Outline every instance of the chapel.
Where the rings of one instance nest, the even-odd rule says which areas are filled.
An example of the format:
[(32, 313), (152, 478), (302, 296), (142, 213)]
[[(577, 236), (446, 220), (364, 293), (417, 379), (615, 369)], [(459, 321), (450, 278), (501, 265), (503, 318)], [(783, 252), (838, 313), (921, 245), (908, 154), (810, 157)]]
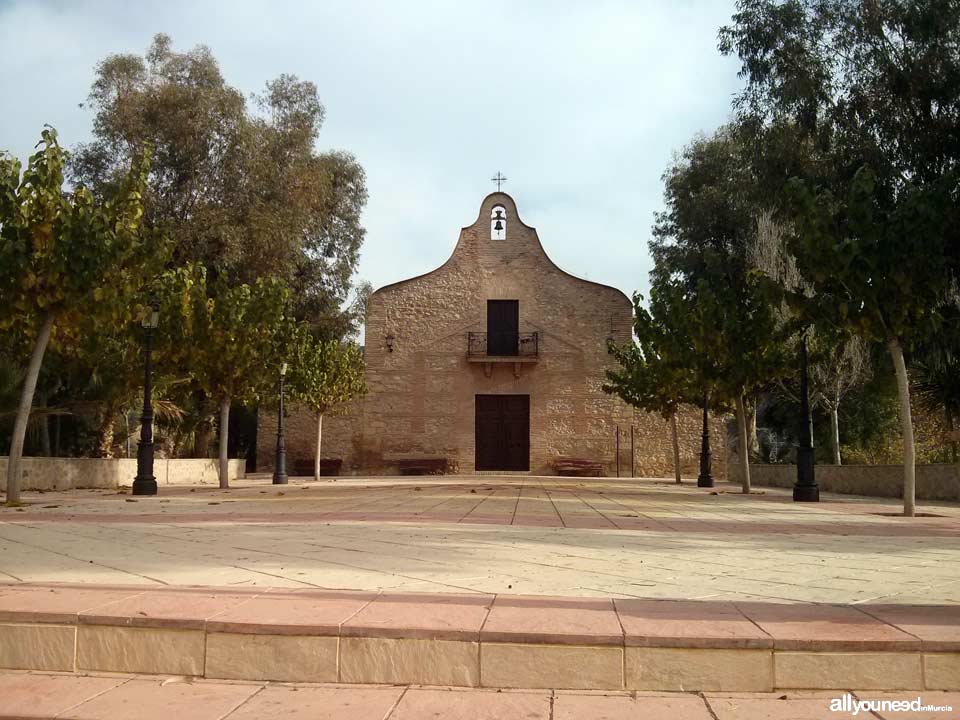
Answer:
[[(608, 342), (627, 343), (632, 333), (632, 303), (621, 290), (574, 276), (558, 267), (548, 256), (535, 229), (522, 221), (513, 197), (499, 190), (483, 198), (476, 221), (461, 229), (452, 254), (438, 269), (379, 288), (370, 296), (367, 307), (364, 354), (368, 394), (323, 421), (322, 457), (341, 460), (341, 474), (366, 475), (395, 474), (441, 462), (447, 472), (486, 472), (555, 474), (558, 458), (582, 458), (601, 463), (607, 475), (615, 475), (619, 444), (621, 475), (631, 468), (630, 433), (633, 428), (633, 460), (637, 475), (672, 475), (672, 449), (668, 423), (658, 416), (638, 412), (602, 390), (606, 371), (616, 363), (608, 351)], [(287, 420), (287, 468), (312, 467), (317, 421), (308, 413), (294, 410)], [(693, 471), (699, 445), (698, 415), (694, 411), (681, 417), (683, 465)], [(272, 467), (275, 417), (261, 416), (257, 454), (262, 470)]]

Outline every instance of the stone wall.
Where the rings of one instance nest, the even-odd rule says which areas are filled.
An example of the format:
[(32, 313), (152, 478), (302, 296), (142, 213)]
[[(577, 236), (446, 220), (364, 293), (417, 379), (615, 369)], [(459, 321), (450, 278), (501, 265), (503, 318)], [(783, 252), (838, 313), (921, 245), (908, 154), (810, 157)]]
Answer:
[[(902, 498), (903, 470), (902, 465), (817, 465), (815, 469), (816, 480), (821, 491), (868, 496)], [(960, 465), (944, 464), (916, 465), (916, 498), (926, 500), (960, 501)], [(792, 488), (796, 480), (796, 466), (785, 464), (760, 464), (751, 466), (751, 481), (753, 485)], [(733, 460), (729, 466), (729, 480), (738, 483), (742, 481), (742, 466)]]
[[(475, 471), (475, 395), (480, 394), (521, 394), (530, 396), (530, 472), (551, 475), (553, 459), (563, 455), (602, 461), (609, 475), (615, 474), (616, 426), (622, 427), (621, 463), (629, 470), (629, 426), (636, 425), (637, 473), (661, 477), (673, 474), (669, 425), (657, 416), (634, 413), (633, 409), (601, 390), (606, 370), (616, 365), (607, 351), (607, 338), (623, 343), (632, 337), (632, 303), (617, 289), (575, 277), (558, 268), (547, 256), (534, 229), (520, 222), (513, 199), (504, 193), (493, 193), (483, 201), (477, 221), (462, 230), (453, 254), (440, 268), (421, 276), (380, 288), (368, 299), (365, 356), (368, 397), (347, 407), (339, 416), (324, 418), (323, 457), (342, 457), (346, 474), (395, 474), (399, 459), (421, 456), (447, 457), (465, 474)], [(520, 333), (539, 333), (537, 362), (480, 362), (467, 356), (467, 333), (485, 331), (488, 299), (519, 300)], [(296, 411), (287, 424), (288, 467), (307, 465), (316, 445), (316, 418)], [(695, 411), (683, 413), (680, 425), (685, 471), (695, 469), (699, 450), (699, 420)], [(258, 431), (258, 469), (269, 469), (273, 464), (275, 417), (261, 412)], [(498, 204), (506, 209), (506, 239), (490, 239), (491, 210)], [(722, 472), (722, 444), (717, 424), (718, 472)], [(392, 348), (387, 347), (386, 336), (393, 336)]]
[[(122, 485), (130, 485), (136, 475), (137, 459), (65, 458), (24, 457), (22, 461), (22, 490), (61, 490), (95, 488), (115, 489)], [(159, 486), (218, 484), (218, 459), (174, 459), (156, 458), (154, 466), (154, 473)], [(228, 477), (230, 481), (245, 477), (245, 459), (231, 459), (228, 466)], [(0, 490), (5, 492), (7, 480), (7, 457), (0, 457)]]

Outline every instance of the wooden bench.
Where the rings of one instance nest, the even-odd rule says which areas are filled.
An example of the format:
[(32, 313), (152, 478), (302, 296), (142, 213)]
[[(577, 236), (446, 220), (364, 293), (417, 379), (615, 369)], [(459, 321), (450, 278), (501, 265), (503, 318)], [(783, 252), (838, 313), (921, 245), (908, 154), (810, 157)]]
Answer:
[(397, 465), (401, 475), (442, 475), (447, 473), (449, 465), (448, 459), (444, 457), (421, 457), (415, 458), (400, 459), (396, 460)]
[[(320, 458), (319, 476), (339, 476), (342, 468), (342, 458)], [(314, 459), (303, 459), (294, 461), (291, 466), (290, 473), (293, 477), (314, 476)]]
[(603, 464), (601, 462), (580, 458), (560, 457), (553, 462), (554, 468), (558, 475), (572, 477), (600, 477), (604, 476)]

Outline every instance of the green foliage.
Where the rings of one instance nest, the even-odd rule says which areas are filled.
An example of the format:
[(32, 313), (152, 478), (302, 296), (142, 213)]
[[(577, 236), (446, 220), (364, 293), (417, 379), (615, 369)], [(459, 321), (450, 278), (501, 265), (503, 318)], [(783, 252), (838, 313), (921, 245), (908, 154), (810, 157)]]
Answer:
[(327, 336), (341, 338), (353, 328), (356, 318), (340, 310), (347, 301), (364, 233), (359, 218), (367, 197), (363, 170), (352, 156), (344, 152), (317, 153), (314, 148), (325, 115), (314, 85), (286, 74), (267, 84), (264, 94), (254, 96), (251, 110), (240, 92), (226, 83), (210, 50), (202, 46), (184, 53), (173, 52), (171, 38), (158, 34), (145, 55), (111, 55), (98, 65), (89, 100), (94, 113), (94, 141), (79, 148), (71, 166), (73, 176), (101, 192), (110, 192), (131, 157), (148, 144), (156, 149), (144, 196), (147, 218), (174, 239), (176, 264), (195, 262), (205, 268), (211, 280), (225, 274), (232, 284), (252, 284), (261, 277), (277, 277), (292, 288), (293, 313), (322, 328)]
[(848, 327), (867, 338), (910, 345), (939, 330), (939, 311), (946, 297), (948, 258), (960, 259), (960, 205), (957, 186), (960, 175), (960, 67), (960, 4), (953, 2), (903, 2), (865, 3), (855, 0), (740, 0), (734, 24), (721, 30), (721, 51), (740, 56), (747, 85), (737, 104), (760, 139), (754, 158), (793, 233), (789, 246), (806, 281), (811, 284), (815, 301), (807, 304), (797, 297), (796, 307), (821, 324)]
[(289, 353), (290, 377), (289, 388), (294, 399), (318, 415), (328, 414), (352, 399), (366, 393), (362, 350), (354, 344), (316, 338), (308, 332), (306, 328), (302, 327), (296, 331)]
[(747, 255), (755, 243), (761, 211), (752, 193), (755, 181), (733, 129), (726, 127), (712, 137), (695, 139), (665, 175), (665, 212), (657, 216), (651, 250), (655, 260), (654, 283), (676, 295), (673, 316), (683, 319), (692, 354), (688, 355), (701, 386), (710, 389), (715, 401), (735, 401), (783, 372), (786, 360), (784, 353), (787, 330), (779, 315), (779, 297), (768, 280), (752, 268)]
[(940, 328), (940, 313), (947, 287), (943, 253), (943, 217), (927, 201), (927, 195), (906, 187), (895, 204), (882, 204), (876, 186), (876, 177), (870, 167), (863, 167), (852, 179), (847, 196), (839, 199), (828, 190), (818, 191), (796, 178), (787, 185), (787, 202), (796, 230), (788, 242), (800, 271), (813, 289), (813, 296), (794, 296), (794, 307), (826, 327), (849, 328), (867, 340), (886, 342), (895, 339), (908, 346), (931, 335)]
[(221, 280), (215, 281), (208, 287), (203, 270), (195, 269), (177, 277), (184, 284), (173, 292), (180, 297), (181, 306), (174, 305), (170, 309), (182, 313), (169, 319), (181, 339), (173, 344), (185, 368), (203, 391), (211, 397), (249, 403), (256, 402), (264, 391), (272, 388), (282, 357), (282, 340), (288, 333), (292, 321), (286, 310), (289, 292), (283, 283), (275, 279), (261, 279), (250, 285), (229, 286)]
[(607, 382), (603, 387), (605, 392), (615, 394), (631, 406), (656, 413), (667, 419), (674, 415), (681, 402), (698, 402), (702, 392), (696, 383), (694, 351), (688, 340), (685, 318), (686, 312), (677, 293), (671, 293), (669, 288), (653, 285), (649, 312), (643, 305), (640, 293), (634, 293), (634, 334), (637, 342), (622, 346), (611, 344), (611, 350), (621, 367), (607, 372)]
[(134, 299), (142, 297), (142, 289), (164, 261), (164, 246), (157, 236), (143, 228), (142, 195), (150, 165), (146, 152), (139, 153), (119, 184), (115, 196), (99, 202), (85, 186), (77, 186), (70, 194), (62, 191), (67, 153), (59, 147), (55, 130), (48, 128), (42, 132), (42, 148), (30, 158), (21, 178), (21, 164), (7, 154), (0, 157), (0, 330), (18, 332), (26, 341), (42, 317), (56, 316), (56, 338), (65, 343), (76, 343), (90, 330), (105, 322), (117, 327), (137, 317), (144, 307)]

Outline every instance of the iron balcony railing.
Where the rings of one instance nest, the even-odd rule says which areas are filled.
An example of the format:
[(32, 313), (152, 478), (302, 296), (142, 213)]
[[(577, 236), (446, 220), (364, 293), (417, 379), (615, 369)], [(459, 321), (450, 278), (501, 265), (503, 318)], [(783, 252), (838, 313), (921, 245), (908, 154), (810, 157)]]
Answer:
[(497, 332), (493, 333), (477, 332), (468, 332), (468, 357), (537, 357), (539, 352), (539, 338), (537, 332)]

